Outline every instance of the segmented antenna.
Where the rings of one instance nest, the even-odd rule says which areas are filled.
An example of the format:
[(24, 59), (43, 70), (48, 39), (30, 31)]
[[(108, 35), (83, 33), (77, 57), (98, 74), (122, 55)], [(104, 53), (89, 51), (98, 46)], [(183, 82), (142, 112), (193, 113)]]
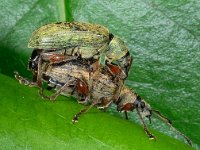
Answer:
[(172, 122), (167, 118), (163, 115), (157, 110), (152, 109), (152, 112), (157, 116), (166, 124), (171, 128), (178, 134), (182, 136), (187, 142), (191, 147), (192, 145), (192, 141), (185, 135), (177, 129), (176, 128), (172, 126)]

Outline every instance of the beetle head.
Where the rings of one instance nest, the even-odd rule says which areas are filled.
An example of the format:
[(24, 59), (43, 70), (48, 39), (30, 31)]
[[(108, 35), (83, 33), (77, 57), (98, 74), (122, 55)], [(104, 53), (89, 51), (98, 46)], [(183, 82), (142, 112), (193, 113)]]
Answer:
[(142, 100), (140, 96), (137, 96), (137, 98), (134, 103), (134, 107), (139, 111), (143, 119), (145, 117), (149, 118), (150, 123), (151, 122), (150, 118), (152, 114), (152, 111), (150, 105), (143, 100)]
[(40, 49), (34, 49), (29, 60), (28, 69), (35, 72), (36, 70), (37, 72), (38, 66), (38, 60), (40, 56), (40, 53), (43, 51)]
[(148, 117), (151, 122), (150, 118), (152, 114), (152, 111), (150, 105), (145, 102), (145, 101), (141, 99), (142, 98), (129, 90), (125, 89), (126, 90), (123, 90), (121, 95), (117, 103), (117, 110), (120, 111), (132, 111), (133, 109), (137, 109), (143, 118), (146, 117)]

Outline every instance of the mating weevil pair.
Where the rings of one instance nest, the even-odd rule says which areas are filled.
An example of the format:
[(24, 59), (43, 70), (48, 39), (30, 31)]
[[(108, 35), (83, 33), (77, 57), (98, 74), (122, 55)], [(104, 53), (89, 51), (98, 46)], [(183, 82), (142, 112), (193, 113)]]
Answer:
[[(109, 64), (114, 62), (118, 64), (122, 68), (122, 72), (120, 75), (121, 78), (125, 79), (127, 76), (131, 65), (132, 59), (129, 52), (127, 47), (123, 41), (119, 38), (110, 33), (108, 29), (102, 26), (93, 24), (86, 23), (72, 22), (62, 22), (58, 23), (48, 24), (41, 27), (33, 33), (28, 45), (29, 48), (33, 48), (45, 50), (41, 55), (41, 57), (45, 57), (49, 55), (49, 52), (54, 52), (73, 56), (81, 56), (81, 58), (86, 59), (92, 58), (101, 60), (99, 61), (104, 65), (105, 61)], [(58, 60), (54, 59), (54, 63), (57, 63), (57, 61), (63, 61), (66, 59), (63, 57), (64, 59), (58, 58)], [(46, 59), (50, 60), (49, 57)]]
[[(191, 145), (190, 139), (173, 127), (170, 121), (158, 111), (151, 108), (149, 104), (147, 103), (131, 90), (124, 86), (124, 81), (128, 75), (132, 60), (127, 48), (123, 42), (119, 38), (115, 37), (103, 26), (86, 23), (81, 23), (75, 22), (73, 23), (56, 23), (43, 26), (34, 32), (29, 43), (29, 47), (35, 48), (29, 61), (29, 70), (31, 70), (33, 74), (33, 80), (31, 81), (24, 78), (17, 73), (15, 73), (15, 77), (22, 84), (39, 87), (39, 94), (44, 98), (55, 100), (59, 94), (71, 95), (79, 99), (78, 102), (88, 104), (90, 105), (87, 106), (74, 116), (73, 122), (77, 122), (80, 116), (94, 106), (103, 109), (107, 108), (113, 103), (117, 105), (117, 110), (125, 112), (126, 117), (128, 119), (127, 112), (136, 109), (144, 127), (144, 130), (150, 139), (155, 139), (154, 135), (150, 133), (144, 121), (144, 117), (150, 118), (154, 114), (161, 118), (164, 122), (172, 128), (179, 134), (183, 136), (187, 142)], [(43, 82), (48, 82), (48, 88), (54, 89), (57, 91), (49, 97), (43, 94)]]

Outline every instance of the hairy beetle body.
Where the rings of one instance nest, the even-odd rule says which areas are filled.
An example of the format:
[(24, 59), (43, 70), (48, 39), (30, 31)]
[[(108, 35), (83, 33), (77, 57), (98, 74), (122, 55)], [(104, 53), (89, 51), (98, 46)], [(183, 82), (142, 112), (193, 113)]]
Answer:
[(65, 48), (67, 49), (70, 48), (74, 48), (72, 49), (66, 50), (67, 55), (68, 54), (73, 54), (78, 53), (84, 58), (88, 58), (92, 57), (98, 53), (103, 51), (106, 49), (107, 41), (109, 41), (109, 34), (108, 30), (104, 27), (102, 26), (85, 23), (80, 23), (77, 22), (73, 23), (56, 23), (48, 24), (39, 28), (39, 29), (34, 32), (33, 33), (31, 38), (28, 44), (28, 47), (31, 48), (45, 49), (46, 50), (53, 49), (57, 50)]
[[(128, 88), (123, 86), (123, 80), (119, 78), (115, 78), (106, 70), (104, 66), (101, 65), (96, 71), (91, 74), (89, 70), (90, 64), (85, 63), (85, 60), (79, 59), (75, 60), (70, 60), (60, 64), (56, 64), (49, 65), (42, 73), (42, 77), (43, 81), (47, 82), (50, 87), (56, 89), (56, 92), (49, 97), (48, 96), (44, 97), (53, 100), (55, 100), (57, 96), (61, 93), (65, 95), (71, 95), (79, 99), (79, 102), (87, 103), (90, 105), (87, 106), (74, 116), (73, 121), (74, 123), (77, 122), (80, 116), (94, 106), (96, 106), (99, 108), (106, 108), (113, 103), (117, 105), (117, 110), (120, 111), (125, 112), (127, 119), (127, 111), (131, 111), (136, 110), (140, 119), (141, 119), (144, 129), (145, 133), (147, 134), (150, 139), (155, 139), (155, 136), (149, 131), (145, 122), (144, 121), (145, 116), (149, 119), (151, 123), (151, 117), (153, 114), (159, 117), (168, 125), (172, 128), (179, 134), (183, 136), (187, 142), (191, 145), (190, 139), (171, 125), (171, 121), (164, 116), (158, 111), (151, 108), (149, 104), (144, 101), (141, 97)], [(77, 87), (77, 81), (83, 81), (84, 85), (88, 85), (84, 87), (84, 89), (88, 87), (88, 93), (83, 97), (80, 93), (78, 89), (74, 91), (74, 87)], [(15, 77), (19, 80), (19, 82), (24, 84), (31, 85), (37, 85), (37, 80), (35, 84), (35, 82), (29, 81), (25, 79), (16, 73)], [(44, 63), (41, 67), (47, 67)]]
[[(54, 87), (58, 90), (62, 87), (61, 85), (68, 83), (69, 86), (64, 90), (61, 92), (65, 95), (71, 95), (72, 90), (73, 92), (73, 87), (74, 83), (76, 83), (77, 79), (85, 81), (89, 86), (89, 95), (88, 100), (87, 102), (91, 103), (94, 101), (100, 100), (104, 99), (104, 101), (112, 102), (114, 101), (113, 99), (117, 97), (116, 94), (120, 95), (119, 94), (119, 92), (117, 93), (117, 90), (123, 87), (123, 80), (119, 79), (114, 80), (112, 75), (106, 70), (102, 66), (97, 69), (92, 75), (89, 71), (89, 68), (87, 64), (84, 64), (82, 60), (73, 60), (68, 62), (67, 62), (62, 65), (58, 65), (49, 66), (43, 74), (43, 76), (47, 77), (47, 80), (44, 81), (51, 83), (48, 85)], [(75, 93), (78, 91), (74, 91), (73, 93), (75, 97), (79, 98), (80, 100), (79, 93), (81, 92)], [(54, 81), (54, 83), (50, 82), (48, 82), (52, 80)], [(59, 81), (59, 84), (56, 83)], [(105, 106), (100, 106), (103, 107)]]

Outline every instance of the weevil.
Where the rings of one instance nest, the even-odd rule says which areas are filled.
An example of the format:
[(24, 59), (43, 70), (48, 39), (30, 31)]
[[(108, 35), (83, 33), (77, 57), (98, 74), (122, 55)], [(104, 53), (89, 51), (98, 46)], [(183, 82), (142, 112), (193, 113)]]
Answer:
[[(55, 100), (58, 95), (62, 94), (67, 95), (71, 95), (77, 98), (79, 102), (83, 102), (88, 105), (83, 109), (78, 112), (72, 119), (73, 123), (78, 122), (80, 116), (86, 112), (94, 106), (103, 109), (107, 108), (113, 103), (117, 105), (117, 110), (121, 112), (125, 112), (126, 119), (128, 119), (127, 112), (135, 109), (143, 125), (144, 130), (147, 135), (150, 139), (156, 139), (154, 135), (150, 132), (144, 120), (147, 117), (151, 123), (151, 116), (154, 115), (158, 116), (165, 123), (179, 134), (187, 141), (189, 145), (192, 145), (190, 139), (172, 126), (171, 121), (157, 110), (151, 108), (149, 104), (133, 91), (128, 88), (124, 86), (122, 79), (118, 78), (114, 78), (104, 66), (100, 65), (96, 71), (92, 75), (89, 70), (90, 66), (88, 62), (82, 59), (78, 59), (76, 60), (72, 59), (58, 64), (52, 64), (47, 66), (44, 64), (41, 65), (46, 68), (44, 70), (42, 73), (42, 80), (48, 83), (48, 86), (56, 90), (56, 92), (49, 96), (43, 97), (51, 100)], [(20, 83), (28, 85), (33, 85), (37, 86), (37, 81), (30, 81), (24, 78), (17, 73), (15, 73), (15, 77)]]
[[(58, 65), (66, 62), (67, 61), (72, 60), (76, 61), (81, 59), (82, 61), (82, 63), (86, 64), (87, 68), (87, 70), (91, 73), (89, 74), (93, 74), (98, 68), (100, 66), (99, 61), (93, 58), (87, 59), (83, 59), (78, 56), (65, 55), (58, 53), (54, 51), (50, 51), (46, 52), (44, 50), (40, 49), (34, 49), (31, 56), (29, 60), (28, 70), (29, 70), (32, 72), (33, 76), (33, 82), (32, 82), (28, 84), (32, 84), (29, 86), (35, 86), (36, 83), (40, 88), (40, 96), (45, 97), (44, 93), (43, 95), (42, 80), (42, 74), (46, 69), (47, 71), (48, 66), (54, 65)], [(122, 75), (123, 73), (122, 68), (117, 65), (111, 63), (109, 64), (105, 64), (107, 65), (103, 67), (114, 77), (112, 78), (118, 78), (121, 80), (119, 81), (124, 81), (124, 79), (118, 77), (118, 75)]]
[[(40, 55), (48, 55), (49, 52), (53, 52), (64, 54), (64, 55), (79, 56), (84, 59), (88, 59), (92, 58), (101, 60), (99, 62), (103, 64), (107, 63), (109, 64), (114, 62), (119, 65), (123, 72), (117, 75), (124, 79), (126, 78), (131, 65), (132, 59), (129, 52), (127, 47), (123, 41), (119, 37), (115, 36), (105, 27), (101, 25), (87, 23), (79, 22), (60, 22), (58, 23), (53, 23), (45, 25), (34, 31), (32, 35), (28, 44), (28, 48), (34, 48), (38, 51), (43, 50), (45, 51)], [(43, 59), (41, 56), (41, 62)]]

